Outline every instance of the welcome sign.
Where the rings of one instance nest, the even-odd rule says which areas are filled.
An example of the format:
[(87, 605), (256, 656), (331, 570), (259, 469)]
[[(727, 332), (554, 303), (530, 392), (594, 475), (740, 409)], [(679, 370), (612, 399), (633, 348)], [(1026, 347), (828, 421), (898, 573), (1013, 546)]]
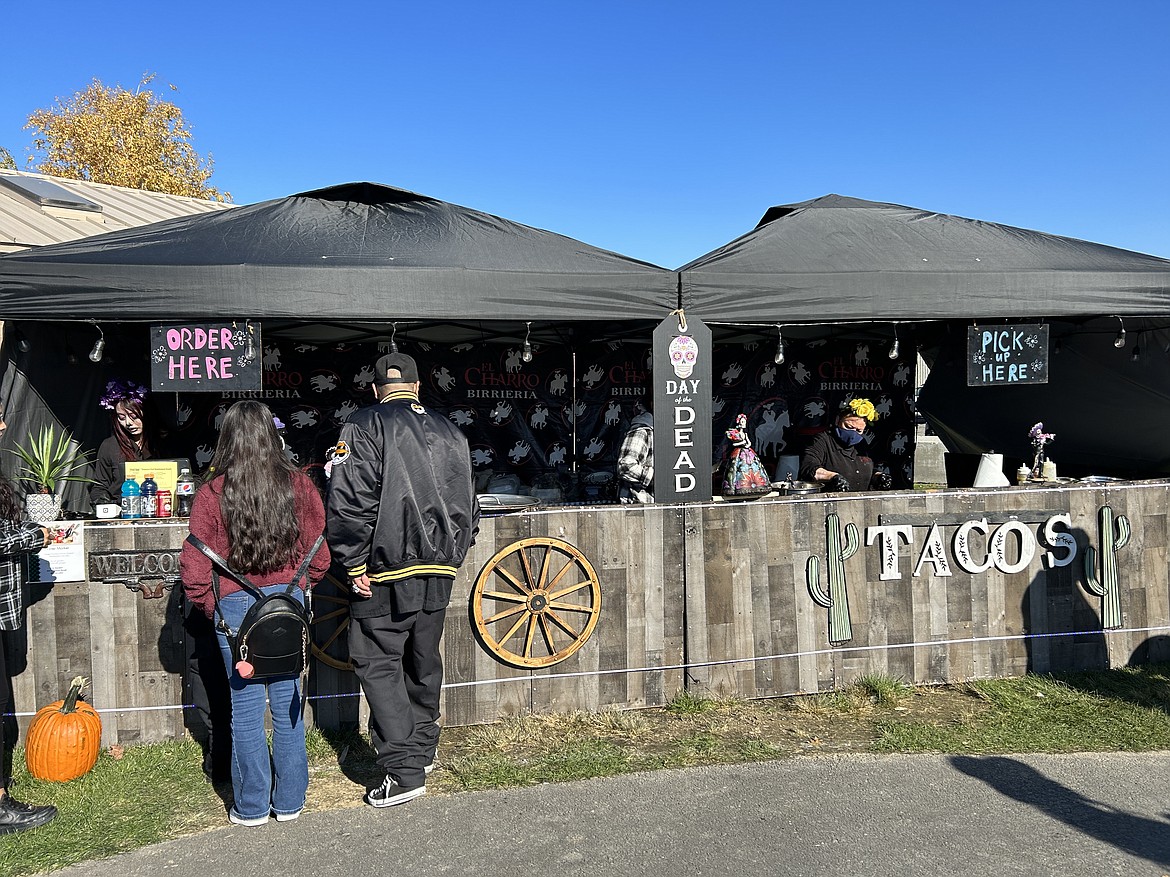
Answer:
[(257, 352), (262, 350), (259, 323), (233, 321), (224, 323), (207, 323), (155, 326), (151, 328), (151, 367), (152, 389), (156, 391), (221, 392), (236, 390), (259, 390), (262, 385), (261, 359)]

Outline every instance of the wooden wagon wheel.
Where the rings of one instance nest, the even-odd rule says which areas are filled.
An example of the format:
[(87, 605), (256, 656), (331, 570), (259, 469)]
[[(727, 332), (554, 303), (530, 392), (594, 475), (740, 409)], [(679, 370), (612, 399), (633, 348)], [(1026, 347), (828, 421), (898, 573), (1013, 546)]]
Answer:
[(334, 575), (332, 569), (312, 590), (311, 652), (317, 659), (336, 669), (350, 671), (353, 667), (349, 657), (347, 633), (350, 622), (348, 593), (349, 587), (348, 582)]
[(581, 552), (571, 544), (551, 537), (532, 537), (515, 542), (495, 554), (477, 577), (471, 596), (472, 617), (478, 633), (489, 650), (505, 663), (521, 667), (547, 667), (564, 660), (581, 648), (591, 635), (599, 618), (602, 600), (599, 580), (593, 567)]

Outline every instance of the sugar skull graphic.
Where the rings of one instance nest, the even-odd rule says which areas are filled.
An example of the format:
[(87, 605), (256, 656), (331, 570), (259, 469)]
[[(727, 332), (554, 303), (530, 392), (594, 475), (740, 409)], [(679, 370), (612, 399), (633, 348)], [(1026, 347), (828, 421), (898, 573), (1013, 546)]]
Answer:
[(671, 364), (677, 377), (682, 378), (687, 378), (691, 375), (698, 356), (698, 345), (692, 337), (684, 335), (673, 337), (668, 349)]

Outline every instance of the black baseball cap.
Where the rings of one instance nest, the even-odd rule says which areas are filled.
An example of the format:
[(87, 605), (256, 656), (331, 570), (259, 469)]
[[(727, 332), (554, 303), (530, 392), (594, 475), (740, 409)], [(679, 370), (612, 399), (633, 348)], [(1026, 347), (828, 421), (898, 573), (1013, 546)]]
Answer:
[[(409, 355), (401, 353), (391, 353), (380, 357), (375, 364), (375, 370), (374, 384), (380, 386), (395, 383), (414, 383), (419, 381), (419, 375), (417, 365), (414, 359)], [(400, 377), (388, 378), (387, 373), (393, 369), (399, 373)]]

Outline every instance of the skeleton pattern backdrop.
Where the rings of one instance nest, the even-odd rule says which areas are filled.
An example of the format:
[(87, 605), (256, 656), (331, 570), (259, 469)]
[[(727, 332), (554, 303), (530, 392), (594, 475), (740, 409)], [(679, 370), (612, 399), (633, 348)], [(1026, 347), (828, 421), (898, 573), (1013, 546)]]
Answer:
[[(537, 346), (531, 361), (524, 363), (519, 346), (487, 343), (445, 345), (399, 342), (399, 351), (415, 356), (420, 370), (422, 403), (435, 415), (447, 417), (467, 434), (476, 473), (513, 474), (523, 486), (570, 470), (575, 442), (579, 473), (612, 472), (631, 414), (631, 401), (645, 397), (649, 386), (650, 343), (614, 342), (591, 345), (576, 353), (577, 382), (573, 386), (573, 352), (561, 346)], [(882, 349), (871, 364), (865, 344), (835, 341), (788, 344), (785, 364), (773, 363), (774, 348), (766, 344), (715, 345), (713, 419), (717, 463), (726, 446), (720, 440), (738, 412), (746, 413), (754, 445), (771, 472), (780, 454), (799, 454), (808, 438), (830, 424), (837, 403), (853, 396), (868, 396), (882, 414), (864, 448), (900, 487), (913, 483), (912, 362), (889, 361)], [(261, 398), (282, 421), (289, 454), (297, 465), (318, 476), (343, 422), (358, 409), (372, 403), (373, 362), (390, 348), (385, 344), (316, 345), (265, 339), (263, 354), (264, 389), (219, 395), (182, 393), (166, 420), (174, 422), (168, 442), (174, 455), (189, 457), (200, 472), (210, 463), (223, 413), (239, 398)]]
[(833, 426), (838, 406), (852, 398), (869, 398), (880, 416), (869, 428), (858, 452), (875, 460), (875, 470), (890, 474), (894, 488), (910, 488), (913, 484), (914, 422), (914, 351), (905, 358), (888, 359), (888, 348), (868, 342), (839, 339), (785, 342), (785, 362), (775, 364), (776, 343), (715, 344), (714, 356), (714, 387), (712, 408), (716, 458), (728, 451), (724, 434), (739, 413), (746, 413), (753, 446), (769, 471), (783, 478), (789, 473), (776, 471), (780, 456), (800, 456), (813, 436)]

